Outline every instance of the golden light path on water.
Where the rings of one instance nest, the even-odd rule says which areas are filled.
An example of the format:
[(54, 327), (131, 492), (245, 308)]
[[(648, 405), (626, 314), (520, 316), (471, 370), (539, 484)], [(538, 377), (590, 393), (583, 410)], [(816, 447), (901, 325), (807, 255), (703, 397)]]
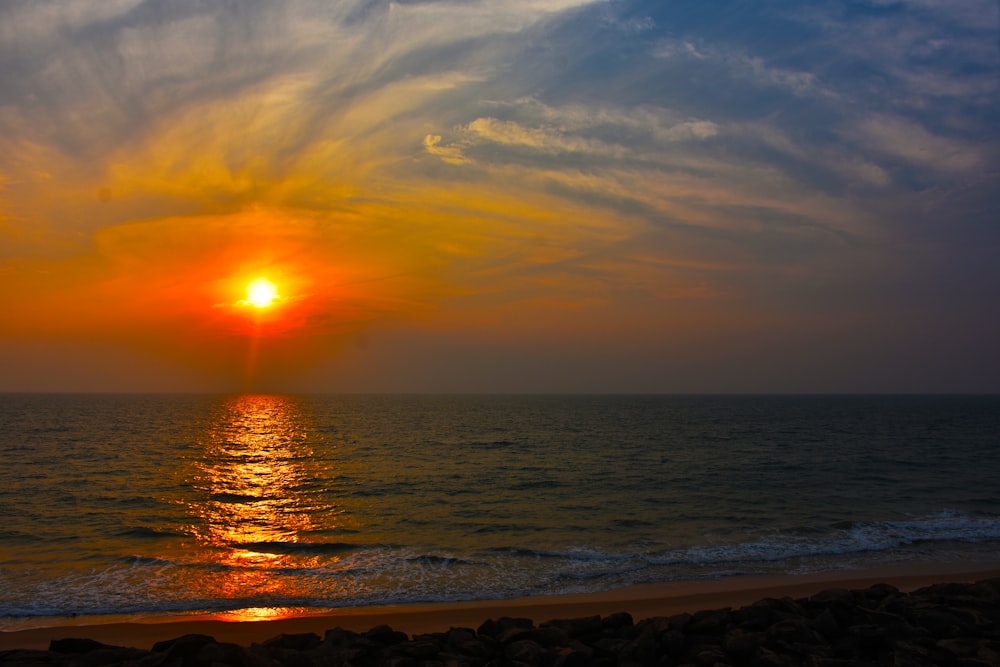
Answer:
[[(310, 517), (317, 508), (305, 490), (316, 473), (314, 453), (308, 442), (308, 426), (302, 414), (288, 398), (268, 395), (244, 395), (227, 401), (223, 415), (212, 427), (205, 442), (204, 456), (198, 464), (197, 482), (207, 494), (207, 499), (191, 508), (200, 520), (194, 530), (199, 547), (217, 567), (206, 576), (205, 587), (212, 595), (225, 599), (289, 597), (288, 579), (275, 575), (283, 568), (319, 565), (319, 556), (287, 553), (302, 536), (318, 528)], [(260, 606), (239, 609), (219, 614), (222, 619), (235, 621), (268, 620), (302, 613), (298, 608)], [(326, 554), (324, 561), (329, 566), (332, 557)]]

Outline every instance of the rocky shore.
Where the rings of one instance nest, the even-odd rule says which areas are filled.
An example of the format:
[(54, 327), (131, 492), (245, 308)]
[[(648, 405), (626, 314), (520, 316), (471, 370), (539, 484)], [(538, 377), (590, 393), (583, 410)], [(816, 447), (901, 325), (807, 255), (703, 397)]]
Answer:
[(0, 652), (0, 666), (43, 665), (94, 667), (105, 665), (231, 667), (349, 667), (498, 667), (502, 666), (589, 667), (692, 665), (706, 667), (749, 665), (764, 667), (874, 665), (900, 667), (934, 665), (965, 667), (1000, 667), (1000, 581), (999, 577), (970, 584), (940, 584), (905, 593), (885, 583), (861, 590), (829, 589), (806, 598), (768, 598), (738, 609), (719, 609), (636, 621), (627, 613), (534, 623), (530, 619), (505, 617), (484, 622), (477, 628), (453, 628), (445, 632), (409, 636), (384, 625), (362, 633), (332, 628), (322, 637), (313, 633), (280, 635), (249, 647), (217, 641), (208, 635), (191, 634), (158, 643), (148, 650), (107, 645), (91, 639), (52, 640), (48, 651), (20, 649)]

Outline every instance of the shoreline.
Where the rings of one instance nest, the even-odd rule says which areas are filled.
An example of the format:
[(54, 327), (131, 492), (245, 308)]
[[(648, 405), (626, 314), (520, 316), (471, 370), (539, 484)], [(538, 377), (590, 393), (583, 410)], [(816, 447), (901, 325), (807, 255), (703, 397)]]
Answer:
[(0, 631), (0, 651), (16, 649), (47, 649), (52, 639), (85, 638), (113, 645), (147, 649), (157, 642), (195, 633), (209, 635), (219, 641), (247, 645), (259, 643), (282, 634), (316, 633), (320, 635), (335, 627), (360, 633), (384, 624), (409, 635), (444, 631), (454, 627), (475, 628), (486, 620), (507, 617), (529, 618), (536, 622), (628, 612), (637, 620), (683, 613), (748, 606), (764, 598), (803, 598), (827, 589), (860, 589), (884, 582), (907, 592), (938, 583), (968, 583), (1000, 576), (1000, 562), (977, 562), (912, 562), (865, 569), (848, 569), (806, 574), (740, 575), (722, 578), (643, 584), (601, 592), (527, 597), (513, 599), (306, 610), (272, 620), (250, 620), (235, 613), (215, 613), (138, 617), (86, 617), (38, 620), (55, 624)]

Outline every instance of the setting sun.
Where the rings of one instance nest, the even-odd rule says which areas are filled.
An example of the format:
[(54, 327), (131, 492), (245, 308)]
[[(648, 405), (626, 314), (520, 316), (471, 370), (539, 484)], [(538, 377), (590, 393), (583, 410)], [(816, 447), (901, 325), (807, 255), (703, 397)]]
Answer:
[(246, 288), (247, 296), (247, 302), (251, 305), (258, 308), (265, 308), (271, 306), (278, 298), (278, 294), (277, 289), (274, 284), (265, 278), (258, 278), (250, 283)]

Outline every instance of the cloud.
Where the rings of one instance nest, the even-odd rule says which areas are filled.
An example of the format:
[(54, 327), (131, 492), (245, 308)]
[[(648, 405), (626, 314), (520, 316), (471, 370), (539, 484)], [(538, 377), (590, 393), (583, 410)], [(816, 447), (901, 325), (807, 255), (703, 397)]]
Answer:
[(942, 172), (969, 172), (982, 166), (984, 159), (977, 148), (963, 141), (935, 134), (913, 121), (895, 116), (876, 114), (864, 120), (855, 133), (856, 140), (867, 148), (914, 167), (930, 169)]
[[(715, 137), (720, 131), (719, 124), (701, 119), (679, 120), (676, 114), (668, 110), (648, 107), (625, 109), (580, 106), (552, 107), (530, 98), (511, 103), (492, 105), (512, 113), (525, 121), (505, 120), (490, 116), (480, 117), (455, 129), (454, 138), (445, 145), (440, 135), (428, 135), (424, 142), (425, 151), (453, 164), (472, 162), (468, 154), (474, 147), (488, 144), (525, 149), (540, 154), (554, 155), (569, 154), (599, 161), (655, 160), (656, 147), (677, 142), (699, 141)], [(649, 142), (640, 146), (635, 145), (636, 135), (647, 135)]]
[(667, 60), (685, 60), (720, 66), (733, 78), (750, 80), (759, 85), (786, 89), (797, 95), (831, 95), (830, 91), (820, 84), (817, 76), (814, 72), (777, 67), (768, 63), (764, 57), (736, 50), (706, 45), (696, 45), (690, 42), (670, 38), (659, 41), (651, 50), (651, 55), (655, 58)]
[(429, 154), (433, 155), (450, 164), (462, 164), (470, 162), (463, 154), (461, 147), (456, 145), (445, 146), (441, 145), (442, 137), (439, 135), (431, 135), (429, 134), (425, 136), (423, 143), (425, 149)]

